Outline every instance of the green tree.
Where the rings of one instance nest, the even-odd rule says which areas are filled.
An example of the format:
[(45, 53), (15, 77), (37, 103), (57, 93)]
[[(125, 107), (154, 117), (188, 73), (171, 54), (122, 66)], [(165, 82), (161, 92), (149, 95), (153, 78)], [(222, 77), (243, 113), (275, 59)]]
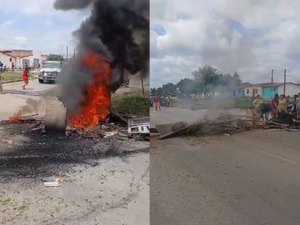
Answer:
[(183, 79), (182, 79), (176, 84), (178, 85), (176, 85), (181, 93), (186, 96), (190, 96), (190, 95), (195, 93), (197, 92), (195, 82), (194, 80), (187, 78)]
[(172, 83), (168, 83), (162, 86), (162, 90), (161, 95), (168, 95), (172, 93), (176, 92), (177, 88), (176, 85), (175, 85)]
[(206, 98), (208, 94), (209, 93), (213, 91), (213, 86), (215, 86), (219, 84), (222, 79), (222, 74), (215, 68), (209, 65), (204, 65), (206, 66), (200, 67), (196, 70), (192, 72), (192, 74), (194, 77), (195, 81), (197, 84), (197, 86), (202, 87), (202, 92)]
[(64, 61), (64, 59), (62, 55), (50, 54), (47, 58), (48, 61)]
[(150, 90), (150, 94), (153, 96), (154, 96), (157, 90), (155, 88), (151, 88)]

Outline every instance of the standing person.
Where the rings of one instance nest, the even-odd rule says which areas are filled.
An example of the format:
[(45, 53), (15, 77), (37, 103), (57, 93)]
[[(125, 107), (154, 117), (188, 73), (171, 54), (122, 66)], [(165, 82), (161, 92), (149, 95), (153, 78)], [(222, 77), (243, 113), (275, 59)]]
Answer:
[(12, 72), (14, 72), (14, 70), (15, 66), (13, 62), (12, 63)]
[(275, 94), (275, 97), (272, 99), (271, 104), (272, 110), (272, 114), (273, 118), (276, 118), (277, 117), (278, 109), (279, 98), (278, 94)]
[(296, 100), (296, 105), (297, 119), (300, 119), (300, 93), (298, 93)]
[(278, 102), (278, 111), (281, 113), (287, 113), (287, 101), (285, 97), (285, 95), (280, 95)]
[(25, 65), (25, 69), (23, 73), (23, 82), (24, 80), (23, 91), (25, 88), (25, 86), (27, 86), (29, 82), (29, 70), (27, 66), (28, 65)]
[(167, 107), (170, 107), (170, 96), (169, 94), (166, 98), (167, 103)]
[(0, 60), (0, 72), (4, 72), (4, 66), (2, 62)]
[(263, 100), (261, 96), (260, 95), (256, 95), (258, 96), (254, 99), (253, 104), (254, 109), (253, 110), (253, 117), (254, 121), (252, 122), (258, 122), (258, 120), (262, 117), (261, 113), (261, 109), (263, 102)]
[(160, 101), (159, 96), (155, 95), (153, 98), (154, 108), (155, 106), (156, 111), (161, 111), (160, 106)]

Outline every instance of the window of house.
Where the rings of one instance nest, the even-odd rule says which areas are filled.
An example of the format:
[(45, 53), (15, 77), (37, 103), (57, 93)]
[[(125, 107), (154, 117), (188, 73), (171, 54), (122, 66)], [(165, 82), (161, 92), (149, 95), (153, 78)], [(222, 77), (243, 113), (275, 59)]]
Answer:
[(254, 94), (258, 94), (258, 89), (253, 89)]
[(246, 93), (249, 94), (249, 89), (246, 89)]

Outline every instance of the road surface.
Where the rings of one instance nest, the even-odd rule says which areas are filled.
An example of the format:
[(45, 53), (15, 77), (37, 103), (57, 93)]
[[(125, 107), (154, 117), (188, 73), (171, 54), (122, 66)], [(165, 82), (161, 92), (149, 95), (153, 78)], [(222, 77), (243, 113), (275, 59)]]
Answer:
[(0, 120), (7, 120), (11, 116), (15, 114), (22, 106), (26, 105), (26, 100), (30, 99), (39, 100), (44, 96), (56, 94), (55, 93), (57, 89), (57, 85), (51, 84), (40, 84), (37, 79), (33, 80), (30, 80), (26, 90), (22, 89), (23, 82), (18, 82), (3, 84), (3, 92), (0, 96)]
[[(62, 163), (47, 164), (42, 158), (44, 166), (35, 168), (31, 163), (21, 166), (17, 164), (18, 169), (16, 174), (15, 168), (6, 168), (7, 162), (0, 164), (0, 221), (0, 225), (22, 224), (35, 225), (39, 224), (92, 225), (149, 225), (149, 152), (126, 156), (114, 157), (95, 160), (91, 165), (84, 163), (67, 164)], [(59, 86), (51, 84), (39, 84), (37, 80), (30, 81), (27, 91), (22, 89), (22, 82), (7, 84), (3, 85), (4, 92), (0, 96), (0, 120), (6, 120), (17, 112), (23, 106), (27, 104), (26, 100), (41, 100), (45, 96), (58, 94)], [(28, 144), (31, 141), (27, 132), (20, 131), (17, 135), (11, 135), (4, 126), (0, 126), (0, 158), (9, 153), (19, 152), (20, 145), (24, 151), (24, 160), (29, 149)], [(43, 179), (37, 174), (45, 174), (44, 167), (49, 171), (61, 169), (58, 176), (64, 177), (60, 187), (46, 187)], [(41, 152), (45, 151), (45, 143), (41, 142), (34, 145)], [(39, 137), (47, 142), (52, 139), (41, 133)], [(94, 144), (101, 144), (101, 140), (94, 139)], [(83, 142), (82, 138), (78, 138), (78, 142)], [(92, 145), (87, 146), (91, 150)]]
[(217, 117), (222, 113), (226, 112), (230, 113), (234, 115), (244, 115), (248, 113), (247, 110), (235, 109), (225, 110), (217, 109), (213, 109), (207, 110), (209, 109), (194, 110), (186, 109), (171, 107), (163, 107), (162, 106), (161, 111), (157, 111), (152, 107), (150, 110), (151, 123), (151, 127), (155, 127), (155, 125), (164, 124), (169, 124), (176, 123), (180, 121), (190, 123), (192, 123), (202, 119), (205, 117), (209, 118), (213, 118)]
[(270, 130), (253, 130), (228, 137), (224, 136), (207, 138), (178, 138), (162, 140), (151, 139), (151, 189), (150, 193), (151, 197), (150, 215), (151, 225), (159, 225), (164, 224), (181, 225), (185, 224), (192, 225), (234, 225), (238, 224), (245, 225), (300, 225), (300, 178), (299, 174), (300, 168), (300, 132), (293, 132)]

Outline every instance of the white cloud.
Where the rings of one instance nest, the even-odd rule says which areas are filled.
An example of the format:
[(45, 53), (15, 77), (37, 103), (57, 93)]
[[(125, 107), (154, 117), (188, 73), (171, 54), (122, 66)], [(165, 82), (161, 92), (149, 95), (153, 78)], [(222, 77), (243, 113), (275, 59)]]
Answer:
[(6, 0), (1, 0), (0, 25), (1, 30), (0, 35), (0, 49), (11, 49), (22, 48), (31, 49), (45, 53), (52, 53), (65, 54), (67, 45), (71, 51), (76, 45), (76, 41), (72, 35), (73, 31), (79, 28), (81, 22), (87, 18), (90, 14), (90, 9), (86, 9), (81, 11), (59, 11), (54, 9), (53, 6), (54, 0), (20, 0), (16, 1)]
[[(300, 39), (300, 15), (297, 11), (300, 5), (299, 1), (275, 0), (247, 0), (243, 1), (235, 0), (224, 1), (220, 0), (211, 1), (207, 0), (198, 1), (196, 0), (184, 1), (164, 0), (166, 1), (151, 0), (151, 25), (152, 29), (151, 36), (151, 86), (157, 86), (167, 82), (176, 82), (181, 78), (191, 76), (191, 71), (205, 64), (215, 65), (220, 71), (228, 73), (239, 72), (244, 81), (260, 82), (269, 80), (271, 70), (275, 69), (275, 77), (279, 82), (282, 78), (282, 72), (285, 67), (290, 71), (290, 81), (300, 80), (300, 74), (298, 74), (300, 55), (300, 47), (298, 43)], [(165, 30), (165, 35), (155, 34), (155, 28), (159, 26)]]
[(9, 27), (14, 24), (14, 21), (12, 20), (9, 20), (5, 21), (0, 24), (0, 28), (4, 28), (2, 29)]

